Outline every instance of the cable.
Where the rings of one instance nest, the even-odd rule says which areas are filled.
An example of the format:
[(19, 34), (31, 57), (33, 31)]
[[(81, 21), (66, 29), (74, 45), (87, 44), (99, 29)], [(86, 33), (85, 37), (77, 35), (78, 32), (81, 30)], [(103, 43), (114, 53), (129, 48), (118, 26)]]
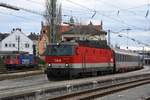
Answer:
[(0, 14), (9, 15), (22, 19), (27, 20), (34, 20), (29, 18), (28, 18), (16, 15), (15, 15), (11, 13), (5, 13), (0, 11)]
[[(127, 11), (135, 15), (136, 15), (136, 13), (132, 11), (130, 11), (127, 9), (120, 9), (119, 7), (118, 6), (107, 3), (110, 7), (111, 6), (118, 9), (119, 8), (119, 12), (120, 10)], [(106, 4), (106, 2), (102, 1), (100, 2), (104, 2), (102, 3)]]
[(118, 34), (121, 32), (117, 32), (111, 31), (113, 33), (118, 35), (118, 37), (124, 37), (138, 43), (139, 44), (141, 44), (147, 47), (150, 47), (150, 45), (146, 43), (140, 41), (128, 36), (122, 34)]
[(4, 4), (9, 7), (13, 7), (13, 9), (21, 10), (34, 14), (42, 16), (43, 16), (45, 15), (39, 12), (28, 9), (21, 7), (14, 6), (9, 4), (0, 2), (0, 4)]
[[(109, 18), (122, 24), (123, 26), (123, 24), (127, 26), (127, 27), (131, 26), (129, 27), (134, 27), (135, 29), (144, 30), (146, 29), (132, 25), (130, 25), (121, 20), (116, 19), (114, 18), (101, 13), (102, 12), (100, 12), (96, 10), (98, 12), (96, 13), (106, 17), (107, 18)], [(72, 1), (68, 0), (67, 1), (82, 8), (84, 8), (88, 10), (89, 11), (93, 12), (96, 11), (92, 9), (85, 6)]]
[(26, 0), (26, 1), (36, 4), (43, 6), (40, 2), (35, 1), (31, 0)]

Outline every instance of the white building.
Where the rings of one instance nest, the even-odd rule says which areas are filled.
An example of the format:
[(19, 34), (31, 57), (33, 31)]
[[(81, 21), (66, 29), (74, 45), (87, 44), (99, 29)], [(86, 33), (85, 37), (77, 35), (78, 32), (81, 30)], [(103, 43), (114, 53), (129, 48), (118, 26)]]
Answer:
[(16, 28), (18, 29), (13, 29), (13, 31), (9, 34), (5, 34), (5, 36), (3, 36), (4, 34), (2, 35), (1, 33), (0, 40), (0, 51), (19, 51), (30, 52), (28, 53), (33, 54), (33, 41), (26, 36), (21, 30), (22, 29)]

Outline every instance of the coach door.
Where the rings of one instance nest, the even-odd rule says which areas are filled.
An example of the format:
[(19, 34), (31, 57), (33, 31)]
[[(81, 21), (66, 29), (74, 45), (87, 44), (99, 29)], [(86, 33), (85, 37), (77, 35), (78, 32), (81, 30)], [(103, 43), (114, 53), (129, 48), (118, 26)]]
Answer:
[(87, 50), (85, 49), (82, 54), (82, 68), (83, 72), (86, 72), (86, 56)]

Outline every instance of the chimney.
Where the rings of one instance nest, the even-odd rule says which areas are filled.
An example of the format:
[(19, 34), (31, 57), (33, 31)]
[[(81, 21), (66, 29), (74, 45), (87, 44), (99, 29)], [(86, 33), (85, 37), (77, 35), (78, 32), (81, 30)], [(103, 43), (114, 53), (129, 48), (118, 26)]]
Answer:
[(17, 30), (21, 32), (21, 28), (16, 28), (16, 32)]

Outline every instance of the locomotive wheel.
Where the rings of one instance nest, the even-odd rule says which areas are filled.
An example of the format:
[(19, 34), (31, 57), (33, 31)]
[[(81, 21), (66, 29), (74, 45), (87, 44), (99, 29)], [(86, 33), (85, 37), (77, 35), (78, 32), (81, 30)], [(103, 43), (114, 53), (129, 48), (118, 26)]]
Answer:
[(51, 79), (49, 74), (47, 74), (47, 78), (50, 82)]

